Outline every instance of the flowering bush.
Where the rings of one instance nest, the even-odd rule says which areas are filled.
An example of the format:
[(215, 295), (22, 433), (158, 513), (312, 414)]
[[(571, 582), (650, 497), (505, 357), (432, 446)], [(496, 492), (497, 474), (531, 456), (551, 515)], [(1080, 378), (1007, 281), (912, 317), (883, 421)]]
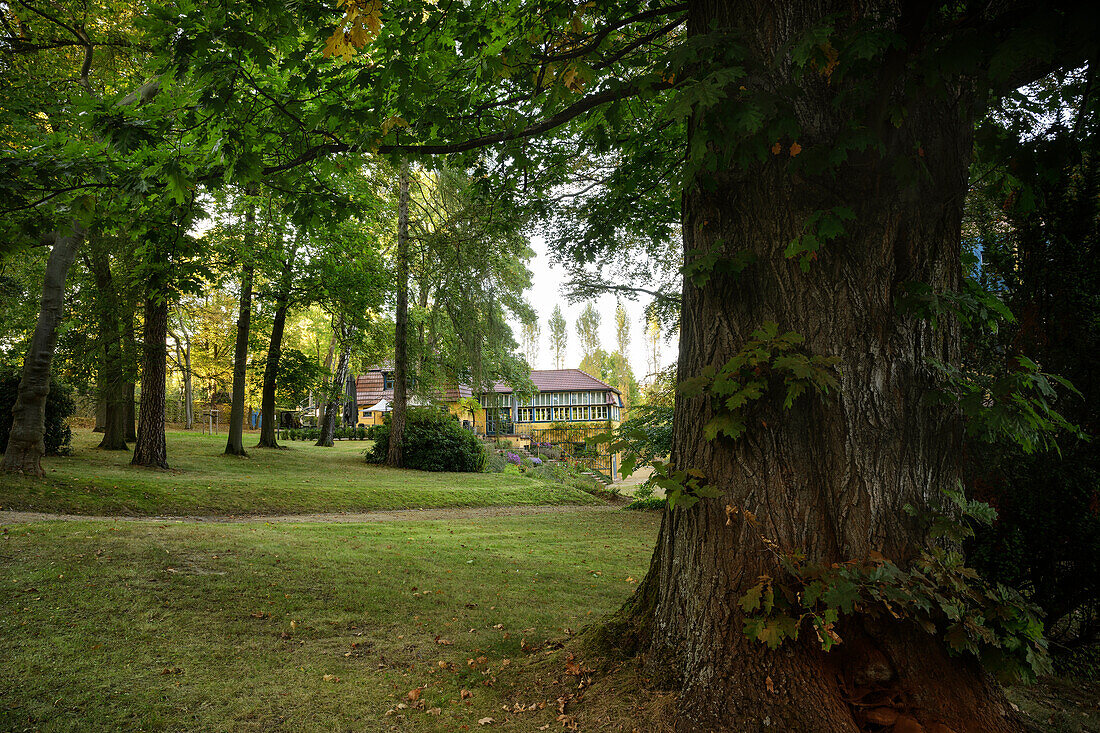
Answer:
[(504, 454), (505, 459), (510, 463), (518, 466), (523, 462), (520, 456), (513, 452), (509, 451)]
[(534, 467), (538, 467), (542, 465), (543, 461), (540, 458), (536, 457), (532, 457), (531, 462)]

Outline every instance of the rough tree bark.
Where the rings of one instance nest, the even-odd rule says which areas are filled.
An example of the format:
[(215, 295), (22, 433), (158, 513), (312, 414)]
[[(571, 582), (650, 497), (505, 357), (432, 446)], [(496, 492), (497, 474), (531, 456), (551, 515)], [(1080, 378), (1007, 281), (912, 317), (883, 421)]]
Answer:
[(93, 240), (90, 255), (85, 258), (85, 263), (92, 274), (96, 284), (95, 298), (99, 328), (99, 337), (103, 346), (98, 378), (99, 400), (103, 405), (103, 436), (98, 447), (105, 450), (127, 450), (126, 435), (126, 387), (122, 329), (119, 316), (119, 300), (111, 270), (109, 257), (97, 241)]
[(325, 405), (321, 420), (319, 438), (315, 445), (322, 447), (333, 447), (336, 415), (339, 411), (350, 358), (351, 342), (350, 334), (345, 334), (342, 321), (339, 327), (343, 342), (338, 361), (336, 372), (333, 378), (329, 393), (331, 397)]
[(394, 394), (391, 409), (391, 428), (385, 465), (400, 468), (403, 464), (402, 449), (407, 407), (407, 368), (408, 270), (409, 164), (403, 160), (401, 164), (399, 178), (397, 256), (397, 290), (395, 318)]
[(40, 477), (44, 475), (40, 463), (45, 451), (44, 441), (46, 400), (49, 393), (52, 361), (58, 334), (58, 328), (64, 309), (65, 281), (85, 235), (85, 227), (75, 221), (69, 233), (54, 232), (49, 236), (52, 246), (47, 262), (41, 298), (40, 312), (25, 359), (15, 404), (12, 409), (13, 421), (0, 470)]
[(256, 448), (278, 448), (275, 411), (275, 395), (282, 341), (290, 299), (294, 259), (296, 255), (298, 242), (296, 237), (284, 261), (276, 298), (276, 307), (266, 360), (262, 388), (260, 437)]
[(149, 283), (144, 301), (144, 320), (142, 340), (143, 364), (141, 376), (141, 392), (136, 443), (131, 464), (168, 469), (165, 429), (167, 350), (166, 343), (169, 306), (163, 289)]
[(243, 446), (243, 426), (245, 418), (245, 384), (248, 350), (248, 342), (250, 326), (254, 267), (250, 259), (243, 267), (238, 321), (233, 364), (233, 382), (227, 444), (224, 453), (247, 458), (247, 453)]
[[(685, 263), (698, 251), (731, 256), (748, 250), (756, 260), (738, 276), (716, 271), (702, 288), (684, 280), (678, 380), (726, 363), (765, 321), (802, 334), (811, 353), (841, 357), (840, 390), (826, 397), (803, 396), (787, 411), (771, 396), (754, 413), (742, 438), (706, 440), (702, 430), (715, 410), (707, 398), (676, 400), (672, 462), (678, 467), (700, 469), (723, 496), (666, 512), (648, 576), (612, 626), (623, 646), (644, 654), (646, 674), (677, 689), (684, 730), (857, 731), (866, 724), (853, 697), (870, 689), (896, 693), (924, 731), (1019, 731), (1004, 699), (974, 662), (949, 656), (943, 643), (906, 623), (855, 617), (838, 628), (845, 642), (826, 655), (809, 632), (775, 651), (745, 636), (738, 598), (762, 576), (783, 574), (760, 536), (823, 563), (868, 557), (873, 550), (902, 564), (920, 552), (925, 537), (903, 506), (921, 506), (956, 479), (960, 427), (953, 413), (930, 407), (925, 398), (934, 381), (926, 356), (949, 362), (957, 358), (957, 327), (942, 323), (939, 329), (895, 310), (895, 298), (908, 280), (951, 291), (959, 286), (960, 221), (967, 184), (975, 101), (963, 80), (947, 80), (946, 92), (915, 95), (905, 100), (901, 126), (881, 126), (885, 153), (854, 154), (832, 174), (831, 185), (792, 172), (791, 139), (759, 164), (701, 175), (684, 190), (682, 211)], [(792, 112), (799, 120), (801, 149), (832, 145), (851, 111), (832, 104), (838, 92), (822, 72), (792, 76), (785, 48), (828, 16), (876, 15), (892, 25), (902, 10), (882, 3), (695, 0), (689, 9), (689, 35), (715, 28), (737, 33), (760, 75), (736, 83), (757, 85), (782, 97), (801, 84)], [(806, 275), (784, 252), (812, 212), (846, 205), (856, 213), (844, 236), (827, 244)], [(881, 92), (886, 97), (917, 83), (900, 64)], [(898, 162), (918, 161), (922, 171), (904, 183), (895, 173)], [(727, 519), (726, 506), (749, 509), (760, 526)], [(709, 141), (721, 155), (724, 140)]]

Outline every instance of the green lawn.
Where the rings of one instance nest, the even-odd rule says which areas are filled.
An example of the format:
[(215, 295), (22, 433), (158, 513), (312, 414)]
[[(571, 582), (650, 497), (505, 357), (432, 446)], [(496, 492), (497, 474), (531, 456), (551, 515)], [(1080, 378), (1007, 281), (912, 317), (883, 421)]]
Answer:
[[(647, 568), (659, 518), (655, 513), (617, 511), (523, 518), (357, 524), (217, 524), (80, 521), (5, 526), (0, 545), (0, 730), (121, 730), (457, 730), (490, 716), (495, 727), (524, 731), (561, 728), (555, 697), (541, 700), (531, 684), (532, 664), (550, 665), (560, 677), (564, 652), (533, 649), (548, 639), (561, 639), (623, 603)], [(500, 708), (518, 700), (547, 706), (518, 714)], [(412, 689), (423, 689), (415, 703), (407, 698)]]
[[(286, 442), (287, 450), (250, 450), (250, 459), (223, 456), (225, 437), (183, 432), (168, 432), (169, 472), (128, 466), (132, 453), (96, 450), (100, 436), (84, 429), (74, 433), (72, 456), (44, 459), (45, 481), (0, 475), (0, 508), (87, 514), (153, 515), (172, 514), (295, 513), (468, 506), (590, 504), (600, 501), (575, 488), (517, 475), (410, 472), (369, 465), (362, 455), (369, 442), (337, 441), (334, 448), (318, 448), (307, 442)], [(246, 446), (257, 438), (246, 434)]]

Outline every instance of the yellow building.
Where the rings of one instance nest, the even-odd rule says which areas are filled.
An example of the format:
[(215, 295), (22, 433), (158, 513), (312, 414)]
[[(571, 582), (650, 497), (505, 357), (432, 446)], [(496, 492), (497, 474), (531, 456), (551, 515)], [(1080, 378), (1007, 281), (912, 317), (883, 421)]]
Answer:
[(605, 426), (609, 423), (617, 425), (621, 419), (622, 401), (621, 393), (615, 388), (579, 369), (533, 370), (529, 376), (537, 389), (536, 393), (528, 397), (516, 396), (510, 386), (502, 383), (495, 384), (493, 391), (481, 394), (480, 401), (485, 413), (482, 433), (489, 435), (528, 435), (532, 429), (548, 428), (553, 424), (596, 424)]
[[(610, 480), (616, 475), (620, 457), (607, 451), (607, 444), (593, 445), (590, 439), (619, 424), (623, 405), (620, 391), (579, 369), (533, 370), (529, 376), (537, 391), (529, 396), (516, 395), (512, 387), (504, 383), (494, 383), (492, 390), (475, 395), (468, 385), (459, 385), (445, 389), (430, 402), (448, 410), (467, 428), (480, 435), (508, 441), (527, 448), (535, 455), (581, 463)], [(390, 369), (376, 368), (356, 378), (359, 426), (381, 425), (393, 399), (393, 375)], [(410, 397), (410, 405), (426, 405), (422, 400)]]

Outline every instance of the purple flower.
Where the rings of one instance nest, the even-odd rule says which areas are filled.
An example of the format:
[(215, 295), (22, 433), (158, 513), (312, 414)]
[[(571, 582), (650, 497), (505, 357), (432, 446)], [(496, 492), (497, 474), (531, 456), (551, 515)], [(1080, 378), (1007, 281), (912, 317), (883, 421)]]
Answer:
[(510, 451), (505, 453), (505, 458), (508, 462), (518, 466), (523, 462), (520, 456), (513, 452)]
[(543, 462), (540, 458), (536, 457), (532, 457), (531, 460), (533, 466), (538, 467), (536, 466), (541, 466)]

